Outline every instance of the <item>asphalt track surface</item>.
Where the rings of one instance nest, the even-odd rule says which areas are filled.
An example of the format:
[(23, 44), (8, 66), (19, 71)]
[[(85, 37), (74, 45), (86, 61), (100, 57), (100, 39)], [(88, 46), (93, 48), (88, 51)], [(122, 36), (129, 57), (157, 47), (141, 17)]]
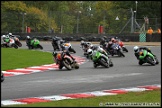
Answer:
[[(114, 64), (114, 66), (109, 68), (105, 68), (101, 67), (94, 68), (93, 65), (92, 61), (88, 60), (87, 61), (86, 63), (82, 64), (78, 70), (74, 70), (68, 71), (66, 69), (60, 70), (51, 70), (43, 72), (39, 72), (26, 75), (21, 75), (9, 77), (6, 77), (4, 82), (1, 83), (1, 100), (15, 99), (20, 98), (46, 96), (63, 94), (72, 93), (76, 93), (96, 91), (102, 90), (113, 89), (140, 86), (146, 85), (159, 84), (161, 85), (161, 46), (149, 46), (154, 53), (158, 58), (160, 63), (159, 64), (155, 66), (151, 66), (147, 64), (142, 65), (144, 66), (140, 66), (139, 67), (138, 62), (133, 53), (133, 45), (126, 46), (129, 51), (128, 53), (124, 53), (126, 57), (112, 57), (110, 56)], [(50, 42), (41, 42), (42, 46), (44, 47), (44, 51), (52, 52), (53, 50), (52, 46)], [(78, 43), (72, 43), (73, 48), (77, 51), (76, 55), (79, 56), (84, 57), (83, 52), (80, 48)], [(23, 43), (22, 49), (23, 48), (27, 49), (24, 42)]]

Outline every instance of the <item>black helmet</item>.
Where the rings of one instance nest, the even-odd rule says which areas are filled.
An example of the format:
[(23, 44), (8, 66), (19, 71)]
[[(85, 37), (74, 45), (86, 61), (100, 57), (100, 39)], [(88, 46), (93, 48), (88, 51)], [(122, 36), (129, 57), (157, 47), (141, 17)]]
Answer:
[(52, 54), (54, 56), (58, 55), (56, 54), (58, 53), (54, 51)]
[(60, 42), (60, 44), (64, 43), (64, 40), (61, 39)]
[(102, 37), (105, 39), (108, 37), (104, 36)]
[(118, 37), (115, 37), (115, 39), (118, 39)]

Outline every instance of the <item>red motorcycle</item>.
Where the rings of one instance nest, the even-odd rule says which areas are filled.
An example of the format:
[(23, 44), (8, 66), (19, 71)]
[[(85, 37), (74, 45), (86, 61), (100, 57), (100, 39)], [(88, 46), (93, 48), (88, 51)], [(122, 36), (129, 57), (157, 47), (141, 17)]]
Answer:
[(78, 69), (79, 68), (79, 64), (75, 61), (73, 61), (71, 57), (70, 57), (64, 52), (60, 52), (62, 53), (57, 53), (56, 57), (58, 61), (59, 67), (59, 69), (62, 69), (64, 67), (69, 70), (72, 70), (73, 68)]

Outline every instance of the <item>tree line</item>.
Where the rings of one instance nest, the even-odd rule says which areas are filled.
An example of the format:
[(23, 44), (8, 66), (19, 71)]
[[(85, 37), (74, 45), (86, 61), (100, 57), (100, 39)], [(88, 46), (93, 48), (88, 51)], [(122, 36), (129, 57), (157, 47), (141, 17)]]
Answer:
[[(104, 31), (111, 33), (114, 33), (120, 30), (131, 17), (131, 13), (130, 9), (132, 9), (135, 15), (136, 19), (142, 19), (146, 16), (149, 18), (161, 18), (161, 1), (1, 1), (1, 32), (25, 32), (26, 28), (26, 27), (30, 27), (32, 32), (52, 32), (51, 30), (56, 33), (98, 33), (98, 26), (100, 25), (104, 27)], [(114, 20), (117, 16), (119, 19), (119, 21)]]

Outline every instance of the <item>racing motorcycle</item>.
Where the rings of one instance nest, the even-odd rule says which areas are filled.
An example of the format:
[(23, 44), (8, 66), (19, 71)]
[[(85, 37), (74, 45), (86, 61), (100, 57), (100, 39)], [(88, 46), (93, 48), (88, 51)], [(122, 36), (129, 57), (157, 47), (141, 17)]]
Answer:
[(107, 50), (108, 54), (113, 55), (111, 56), (118, 55), (119, 57), (123, 57), (121, 56), (125, 57), (125, 56), (122, 51), (121, 47), (118, 43), (114, 43), (111, 47), (112, 49), (111, 50)]
[(77, 53), (76, 52), (74, 49), (73, 47), (72, 49), (72, 46), (70, 42), (65, 42), (67, 43), (63, 43), (61, 44), (62, 50), (65, 50), (73, 53)]
[(40, 45), (40, 41), (39, 40), (35, 38), (36, 39), (31, 40), (30, 45), (28, 45), (28, 49), (43, 49), (42, 45)]
[(79, 69), (79, 65), (75, 60), (74, 62), (70, 56), (69, 56), (63, 51), (62, 53), (58, 53), (56, 56), (57, 61), (58, 59), (59, 69), (62, 69), (64, 66), (67, 70), (71, 70), (75, 68), (75, 69)]
[(98, 66), (103, 66), (107, 68), (114, 66), (113, 65), (113, 63), (111, 59), (107, 56), (103, 54), (98, 51), (94, 50), (92, 53), (92, 59), (94, 67), (95, 68)]
[(1, 81), (2, 83), (5, 79), (4, 74), (1, 70)]
[(146, 50), (143, 50), (139, 51), (139, 65), (143, 65), (142, 64), (146, 63), (150, 64), (154, 66), (154, 65), (159, 64), (159, 62), (156, 56), (155, 56)]
[(14, 36), (9, 38), (15, 39), (14, 40), (16, 45), (20, 47), (22, 47), (22, 43), (20, 41), (18, 37)]
[(54, 51), (61, 51), (61, 44), (65, 42), (64, 41), (61, 37), (54, 37), (53, 36), (52, 41), (51, 43)]
[(6, 38), (5, 41), (6, 43), (1, 44), (1, 47), (9, 48), (13, 48), (14, 47), (16, 49), (18, 49), (18, 46), (16, 44), (14, 39), (12, 38)]
[(80, 47), (83, 51), (83, 55), (87, 57), (88, 59), (88, 49), (92, 49), (90, 48), (94, 46), (93, 45), (91, 42), (85, 42), (81, 43), (81, 46)]
[(127, 52), (128, 52), (128, 50), (124, 45), (123, 41), (119, 40), (117, 40), (117, 42), (120, 46), (122, 50), (122, 51)]

